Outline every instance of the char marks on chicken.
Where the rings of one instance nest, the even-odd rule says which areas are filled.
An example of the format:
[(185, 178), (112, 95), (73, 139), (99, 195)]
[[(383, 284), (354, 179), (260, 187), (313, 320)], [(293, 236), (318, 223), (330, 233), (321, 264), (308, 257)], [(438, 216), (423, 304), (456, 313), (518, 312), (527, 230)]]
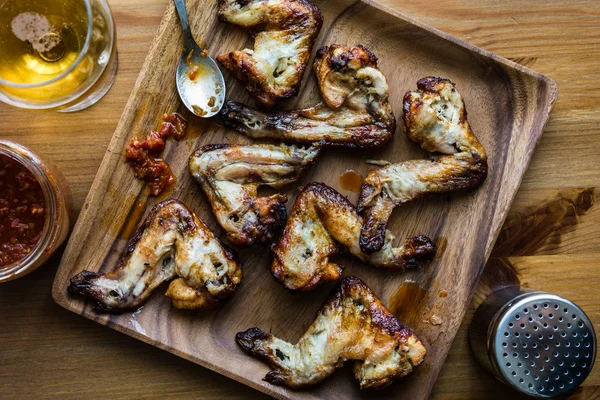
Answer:
[(397, 379), (407, 376), (424, 360), (426, 350), (423, 344), (410, 328), (404, 327), (360, 278), (348, 277), (342, 280), (339, 286), (325, 303), (313, 322), (295, 345), (278, 338), (257, 328), (253, 328), (236, 335), (237, 342), (246, 351), (267, 363), (273, 369), (264, 378), (267, 382), (292, 388), (300, 388), (313, 385), (325, 379), (347, 361), (354, 361), (353, 372), (362, 389), (382, 389)]
[(236, 50), (218, 57), (219, 62), (239, 80), (246, 85), (246, 89), (262, 104), (269, 107), (281, 100), (290, 98), (297, 95), (304, 72), (309, 61), (312, 49), (322, 25), (322, 16), (320, 11), (310, 0), (220, 0), (218, 14), (221, 20), (252, 30), (255, 38), (254, 49)]
[(189, 162), (189, 170), (204, 192), (209, 202), (219, 225), (226, 231), (228, 239), (234, 244), (240, 246), (250, 246), (254, 244), (271, 242), (283, 226), (287, 216), (285, 205), (287, 200), (286, 196), (278, 194), (267, 197), (258, 197), (259, 186), (278, 188), (296, 181), (301, 177), (305, 170), (311, 166), (319, 153), (319, 146), (312, 146), (306, 149), (296, 146), (258, 144), (254, 145), (205, 145), (191, 155)]
[(361, 46), (349, 47), (342, 45), (333, 45), (319, 50), (314, 63), (314, 67), (323, 101), (313, 107), (288, 111), (261, 112), (234, 101), (227, 101), (219, 115), (224, 124), (228, 127), (253, 138), (268, 138), (307, 144), (317, 142), (330, 146), (357, 148), (372, 148), (382, 146), (391, 140), (396, 126), (395, 120), (388, 97), (388, 85), (385, 77), (377, 66), (377, 58), (367, 49)]
[(188, 208), (178, 200), (169, 200), (159, 203), (154, 207), (134, 238), (131, 239), (116, 268), (107, 274), (99, 274), (84, 270), (70, 280), (69, 293), (86, 296), (94, 300), (94, 308), (99, 311), (120, 312), (139, 308), (150, 295), (154, 289), (164, 282), (171, 281), (166, 293), (175, 308), (188, 309), (213, 308), (221, 301), (233, 293), (242, 278), (241, 264), (230, 250), (223, 246), (206, 225)]
[(417, 143), (426, 151), (440, 153), (427, 160), (413, 160), (392, 164), (379, 169), (371, 170), (363, 183), (359, 200), (358, 209), (364, 215), (365, 221), (361, 234), (360, 245), (363, 252), (370, 254), (378, 251), (384, 246), (388, 221), (395, 207), (424, 196), (437, 193), (445, 193), (478, 187), (487, 176), (487, 154), (468, 124), (464, 101), (452, 82), (447, 79), (428, 77), (417, 81), (418, 90), (407, 93), (404, 98), (404, 124), (406, 133), (410, 139)]
[(363, 220), (352, 203), (345, 197), (325, 184), (313, 182), (307, 185), (298, 196), (279, 241), (272, 246), (273, 259), (271, 270), (276, 280), (289, 290), (296, 291), (311, 290), (323, 282), (334, 281), (339, 279), (343, 269), (341, 265), (329, 261), (329, 257), (345, 249), (366, 264), (379, 268), (398, 270), (418, 267), (428, 262), (435, 254), (435, 247), (430, 239), (425, 236), (418, 236), (407, 239), (401, 247), (393, 247), (394, 235), (389, 231), (385, 231), (385, 244), (380, 251), (370, 254), (363, 253), (360, 248), (359, 241)]

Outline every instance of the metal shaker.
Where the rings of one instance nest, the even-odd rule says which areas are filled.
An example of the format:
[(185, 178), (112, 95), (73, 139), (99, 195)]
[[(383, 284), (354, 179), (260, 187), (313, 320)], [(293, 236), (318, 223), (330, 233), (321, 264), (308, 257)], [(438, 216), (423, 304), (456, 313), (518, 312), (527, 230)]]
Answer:
[(587, 315), (574, 303), (557, 295), (538, 291), (525, 292), (515, 286), (508, 286), (493, 293), (478, 307), (471, 324), (469, 333), (471, 346), (477, 360), (491, 373), (502, 382), (520, 392), (536, 398), (549, 398), (567, 395), (577, 389), (589, 374), (593, 366), (596, 354), (596, 339), (594, 329)]

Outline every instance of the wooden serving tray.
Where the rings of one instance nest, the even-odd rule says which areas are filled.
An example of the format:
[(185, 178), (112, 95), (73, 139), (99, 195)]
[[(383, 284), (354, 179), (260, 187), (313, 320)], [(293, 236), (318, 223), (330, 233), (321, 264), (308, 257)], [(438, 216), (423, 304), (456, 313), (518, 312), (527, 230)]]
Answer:
[[(540, 74), (464, 42), (372, 1), (318, 0), (325, 23), (315, 48), (335, 43), (362, 44), (379, 56), (379, 66), (388, 79), (392, 104), (399, 125), (393, 141), (384, 149), (373, 151), (326, 150), (302, 181), (286, 189), (290, 208), (301, 185), (319, 180), (341, 191), (356, 204), (357, 194), (341, 190), (338, 181), (344, 170), (351, 168), (365, 175), (370, 168), (365, 159), (385, 159), (395, 162), (429, 156), (402, 134), (402, 97), (407, 90), (415, 89), (417, 79), (431, 74), (452, 79), (466, 101), (470, 124), (489, 154), (489, 176), (480, 189), (459, 195), (431, 197), (396, 209), (389, 227), (400, 240), (421, 233), (438, 240), (439, 256), (427, 269), (397, 274), (367, 267), (350, 258), (341, 257), (346, 276), (355, 275), (364, 280), (385, 303), (416, 331), (429, 350), (425, 362), (408, 378), (380, 392), (360, 392), (348, 365), (312, 390), (293, 391), (261, 381), (269, 368), (243, 352), (234, 341), (235, 333), (256, 326), (294, 343), (308, 326), (326, 298), (330, 287), (307, 293), (291, 295), (270, 277), (268, 248), (264, 246), (237, 251), (244, 263), (244, 278), (236, 294), (219, 309), (209, 312), (175, 310), (163, 294), (166, 287), (159, 287), (139, 312), (116, 315), (94, 313), (89, 303), (67, 294), (69, 279), (83, 269), (106, 272), (113, 269), (128, 240), (152, 206), (167, 197), (178, 198), (193, 209), (219, 235), (223, 237), (199, 188), (186, 170), (188, 158), (194, 149), (207, 143), (250, 143), (245, 137), (217, 126), (213, 121), (194, 118), (183, 109), (175, 88), (175, 70), (182, 46), (182, 36), (174, 7), (170, 3), (88, 196), (64, 254), (54, 282), (53, 297), (63, 307), (232, 378), (278, 398), (321, 399), (380, 398), (402, 397), (420, 399), (429, 395), (463, 317), (485, 263), (536, 146), (557, 95), (556, 83)], [(124, 149), (131, 139), (158, 127), (162, 113), (181, 111), (191, 124), (186, 138), (180, 142), (169, 141), (163, 155), (178, 178), (173, 190), (160, 198), (148, 198), (146, 189), (124, 162)], [(188, 8), (195, 37), (206, 44), (212, 56), (253, 45), (251, 38), (240, 28), (217, 21), (217, 0), (188, 0)], [(299, 97), (287, 104), (286, 108), (316, 104), (320, 98), (312, 71), (307, 70)], [(239, 83), (226, 73), (228, 98), (254, 104)], [(401, 286), (406, 279), (416, 281), (427, 293), (419, 303)]]

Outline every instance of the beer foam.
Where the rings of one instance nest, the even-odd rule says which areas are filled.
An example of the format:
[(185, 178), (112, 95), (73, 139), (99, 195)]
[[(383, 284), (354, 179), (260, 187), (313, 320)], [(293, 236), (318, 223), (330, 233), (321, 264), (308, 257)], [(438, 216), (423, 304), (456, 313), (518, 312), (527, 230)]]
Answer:
[(47, 52), (59, 44), (61, 40), (59, 35), (55, 34), (49, 35), (49, 33), (54, 33), (53, 27), (49, 20), (41, 14), (29, 12), (23, 12), (18, 15), (12, 20), (11, 25), (12, 32), (21, 40), (30, 42), (33, 48), (40, 53)]

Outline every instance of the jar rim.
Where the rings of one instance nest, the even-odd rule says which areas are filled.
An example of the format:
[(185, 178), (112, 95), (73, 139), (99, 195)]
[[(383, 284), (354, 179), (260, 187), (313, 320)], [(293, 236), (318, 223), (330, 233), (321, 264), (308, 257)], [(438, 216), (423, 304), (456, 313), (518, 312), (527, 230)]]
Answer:
[(25, 84), (4, 80), (0, 78), (0, 84), (17, 88), (21, 88), (25, 89), (36, 88), (48, 85), (57, 82), (65, 77), (79, 65), (84, 58), (89, 49), (91, 41), (93, 29), (93, 18), (91, 4), (91, 0), (81, 0), (85, 4), (88, 23), (86, 37), (84, 44), (74, 62), (65, 70), (60, 74), (53, 78), (46, 81), (30, 84)]
[(0, 139), (0, 153), (14, 159), (30, 171), (34, 176), (40, 185), (46, 204), (47, 211), (43, 229), (41, 233), (40, 239), (29, 254), (13, 263), (4, 266), (0, 266), (0, 282), (15, 276), (19, 275), (30, 268), (35, 261), (42, 255), (51, 244), (57, 230), (57, 224), (53, 223), (58, 217), (58, 201), (56, 193), (53, 187), (51, 179), (48, 175), (48, 170), (44, 162), (34, 153), (26, 147), (16, 143)]

